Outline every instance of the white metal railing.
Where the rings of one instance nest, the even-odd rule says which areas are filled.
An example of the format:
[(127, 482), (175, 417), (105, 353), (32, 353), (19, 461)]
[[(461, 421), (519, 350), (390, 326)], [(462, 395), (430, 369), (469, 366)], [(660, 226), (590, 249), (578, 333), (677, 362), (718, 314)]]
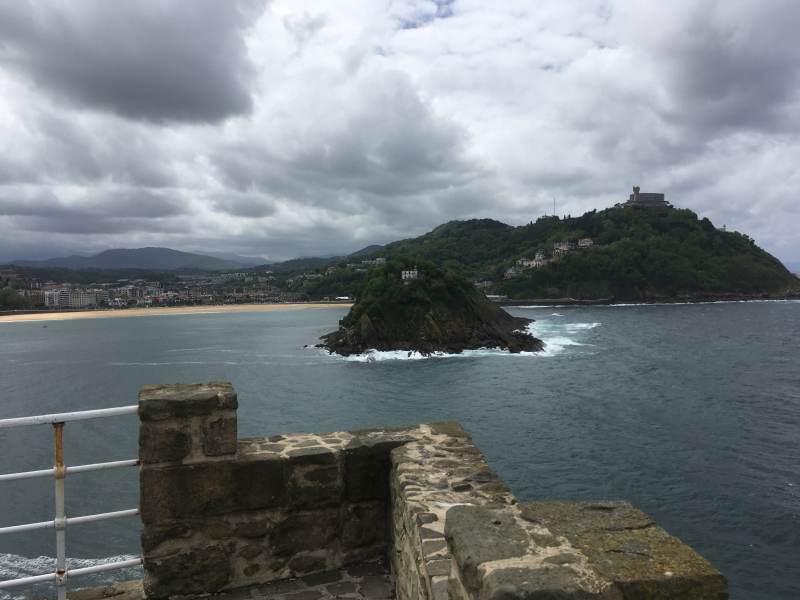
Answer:
[(67, 576), (76, 576), (141, 565), (142, 557), (83, 568), (67, 569), (65, 531), (67, 526), (104, 520), (139, 515), (139, 509), (130, 509), (68, 518), (65, 514), (65, 478), (67, 474), (86, 472), (114, 468), (136, 466), (140, 463), (136, 459), (72, 466), (65, 466), (63, 450), (63, 429), (66, 422), (121, 415), (136, 414), (138, 407), (134, 405), (121, 407), (84, 411), (33, 416), (0, 420), (0, 429), (30, 425), (51, 424), (54, 432), (55, 461), (54, 468), (8, 474), (0, 474), (0, 482), (50, 476), (54, 476), (55, 486), (55, 516), (53, 520), (5, 527), (0, 527), (0, 534), (16, 533), (41, 529), (53, 528), (56, 532), (56, 572), (25, 577), (0, 582), (0, 589), (45, 582), (55, 582), (59, 600), (66, 600)]

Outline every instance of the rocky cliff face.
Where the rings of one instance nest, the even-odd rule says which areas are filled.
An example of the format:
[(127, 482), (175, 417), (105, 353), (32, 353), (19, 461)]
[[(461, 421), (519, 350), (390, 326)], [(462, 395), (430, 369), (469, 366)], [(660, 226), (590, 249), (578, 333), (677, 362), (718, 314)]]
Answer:
[(501, 348), (513, 352), (542, 350), (542, 341), (523, 331), (531, 320), (511, 316), (500, 307), (490, 302), (466, 280), (431, 267), (421, 271), (419, 279), (404, 284), (400, 280), (399, 271), (389, 266), (372, 275), (349, 314), (343, 319), (339, 329), (322, 337), (320, 346), (340, 355), (360, 354), (370, 349), (415, 351), (428, 355), (436, 352), (459, 353), (466, 349)]

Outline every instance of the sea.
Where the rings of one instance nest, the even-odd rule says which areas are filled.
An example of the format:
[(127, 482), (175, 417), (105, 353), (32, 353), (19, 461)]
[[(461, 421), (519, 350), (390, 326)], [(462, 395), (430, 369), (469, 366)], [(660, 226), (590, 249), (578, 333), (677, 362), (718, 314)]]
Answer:
[[(797, 600), (800, 596), (800, 301), (572, 307), (520, 306), (507, 310), (535, 320), (531, 330), (547, 344), (540, 354), (512, 355), (492, 349), (428, 358), (397, 352), (342, 359), (312, 347), (320, 335), (336, 328), (344, 308), (31, 322), (0, 323), (0, 418), (135, 404), (141, 384), (230, 380), (239, 393), (239, 436), (262, 436), (290, 432), (321, 432), (454, 419), (460, 421), (520, 500), (556, 499), (573, 500), (624, 499), (653, 516), (661, 526), (700, 552), (728, 577), (734, 600)], [(75, 465), (136, 457), (137, 421), (132, 415), (65, 425), (65, 461)], [(135, 468), (71, 475), (66, 483), (68, 517), (137, 507)], [(73, 567), (93, 565), (138, 554), (138, 524), (135, 517), (69, 527), (66, 552)], [(0, 536), (0, 580), (54, 570), (54, 532), (47, 530)], [(52, 479), (0, 482), (0, 527), (54, 518)], [(52, 466), (52, 431), (48, 425), (0, 431), (0, 474)], [(72, 580), (72, 586), (94, 585), (141, 575), (130, 570)], [(0, 599), (25, 598), (49, 591), (43, 586), (0, 594)]]

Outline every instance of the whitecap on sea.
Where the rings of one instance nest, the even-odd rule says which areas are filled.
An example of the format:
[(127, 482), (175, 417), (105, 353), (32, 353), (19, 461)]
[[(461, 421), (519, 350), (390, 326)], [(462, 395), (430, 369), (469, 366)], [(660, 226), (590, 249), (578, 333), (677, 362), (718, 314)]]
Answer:
[[(55, 566), (55, 558), (46, 556), (28, 557), (14, 554), (0, 553), (0, 581), (54, 572)], [(140, 566), (77, 577), (71, 585), (82, 587), (97, 587), (111, 584), (115, 581), (122, 581), (142, 578), (142, 571)], [(19, 587), (0, 590), (0, 600), (21, 600), (36, 597), (48, 597), (53, 595), (53, 586), (49, 582), (32, 586)], [(137, 558), (132, 555), (119, 555), (100, 559), (96, 558), (67, 558), (67, 568), (82, 568)]]

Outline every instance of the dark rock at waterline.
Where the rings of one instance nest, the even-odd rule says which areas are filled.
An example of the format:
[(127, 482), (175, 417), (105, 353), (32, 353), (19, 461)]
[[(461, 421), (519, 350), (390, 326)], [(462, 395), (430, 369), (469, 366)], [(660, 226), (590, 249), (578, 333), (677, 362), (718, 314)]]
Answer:
[(513, 353), (542, 350), (543, 342), (523, 330), (532, 320), (513, 316), (489, 301), (465, 279), (431, 265), (418, 268), (416, 278), (403, 280), (400, 272), (411, 270), (408, 265), (393, 262), (372, 271), (349, 314), (342, 320), (338, 330), (323, 336), (320, 347), (344, 356), (363, 353), (371, 349), (382, 351), (393, 350), (414, 351), (427, 355), (438, 352), (457, 353), (470, 349), (489, 348), (501, 348)]

